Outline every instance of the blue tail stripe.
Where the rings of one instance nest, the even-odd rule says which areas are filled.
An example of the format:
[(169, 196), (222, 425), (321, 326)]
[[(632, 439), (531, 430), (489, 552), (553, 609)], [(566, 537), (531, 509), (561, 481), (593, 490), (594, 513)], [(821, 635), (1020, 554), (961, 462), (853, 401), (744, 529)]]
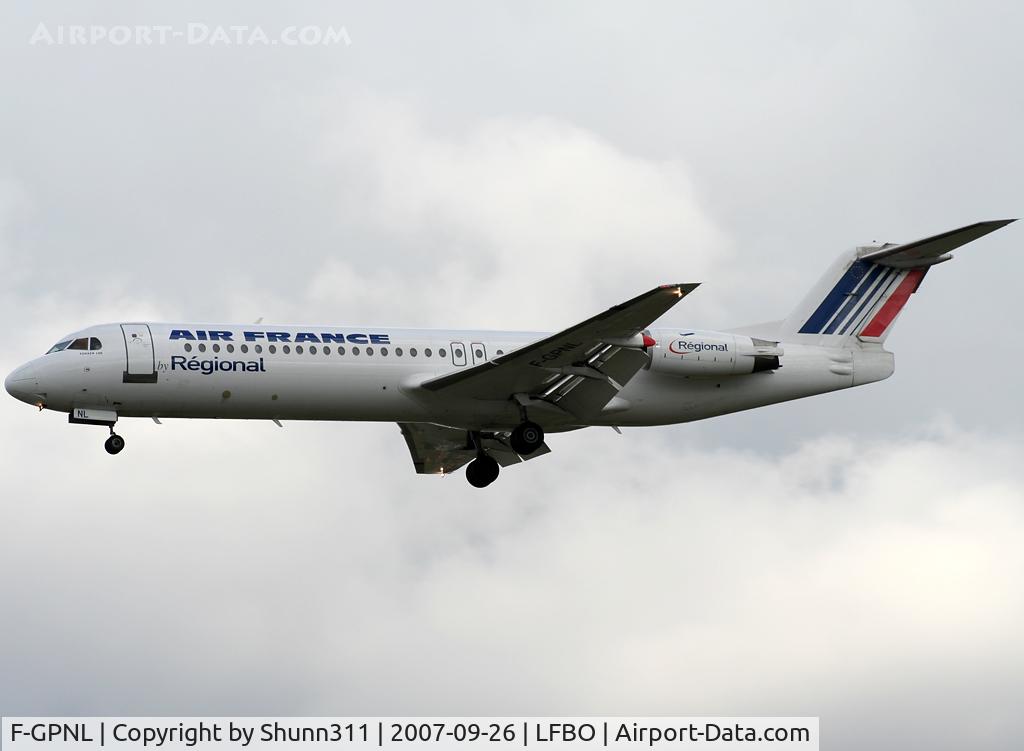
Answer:
[(823, 332), (825, 334), (833, 334), (861, 298), (864, 293), (871, 287), (872, 282), (876, 279), (883, 269), (881, 265), (873, 264), (870, 272), (865, 276), (855, 290), (848, 298), (846, 303)]
[(852, 321), (851, 334), (859, 331), (878, 311), (887, 299), (887, 295), (896, 289), (908, 272), (906, 270), (894, 269), (892, 274), (886, 276), (883, 283), (872, 297), (872, 301), (862, 312), (858, 312), (857, 318)]
[(889, 268), (878, 280), (866, 294), (862, 295), (860, 304), (839, 332), (840, 335), (844, 334), (851, 328), (851, 324), (855, 324), (862, 315), (873, 307), (884, 294), (885, 289), (894, 277), (899, 275), (899, 270)]
[(799, 331), (799, 333), (819, 333), (846, 298), (855, 288), (873, 264), (859, 259), (853, 263), (840, 279)]

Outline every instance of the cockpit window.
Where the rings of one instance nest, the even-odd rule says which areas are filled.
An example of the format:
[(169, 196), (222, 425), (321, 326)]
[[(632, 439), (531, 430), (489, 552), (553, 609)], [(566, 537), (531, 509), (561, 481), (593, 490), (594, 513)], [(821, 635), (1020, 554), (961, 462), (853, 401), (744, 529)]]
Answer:
[(97, 338), (91, 337), (89, 341), (89, 349), (94, 351), (102, 349), (102, 342)]
[(83, 338), (75, 339), (68, 347), (69, 350), (89, 350), (88, 337)]
[(69, 346), (72, 342), (72, 340), (66, 340), (56, 344), (48, 350), (46, 354), (57, 352), (63, 350)]

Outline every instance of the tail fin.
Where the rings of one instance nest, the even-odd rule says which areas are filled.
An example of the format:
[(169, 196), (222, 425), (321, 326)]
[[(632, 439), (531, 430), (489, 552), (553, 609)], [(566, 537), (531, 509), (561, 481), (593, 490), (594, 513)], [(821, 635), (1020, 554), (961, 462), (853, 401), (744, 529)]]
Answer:
[(1015, 221), (1011, 219), (982, 222), (906, 244), (888, 244), (860, 247), (845, 253), (836, 261), (780, 327), (779, 338), (792, 341), (806, 340), (823, 344), (840, 345), (851, 336), (866, 342), (884, 342), (894, 322), (911, 295), (917, 290), (930, 267), (951, 259), (951, 251)]

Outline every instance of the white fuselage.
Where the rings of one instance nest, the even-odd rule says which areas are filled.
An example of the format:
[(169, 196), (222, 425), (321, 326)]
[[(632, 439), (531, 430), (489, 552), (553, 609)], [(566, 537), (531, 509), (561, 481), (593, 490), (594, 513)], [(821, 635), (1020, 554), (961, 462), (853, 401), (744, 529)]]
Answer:
[(447, 474), (464, 466), (469, 484), (485, 488), (498, 477), (500, 469), (551, 453), (544, 434), (595, 426), (649, 426), (688, 422), (883, 380), (894, 372), (894, 358), (883, 345), (895, 321), (932, 266), (948, 261), (952, 250), (1009, 224), (1011, 220), (980, 222), (909, 243), (861, 246), (842, 252), (785, 319), (722, 332), (650, 327), (700, 285), (692, 282), (660, 285), (553, 334), (496, 331), (391, 329), (363, 327), (184, 324), (129, 322), (95, 326), (61, 340), (46, 353), (10, 373), (4, 388), (20, 401), (68, 414), (69, 422), (110, 428), (104, 447), (110, 455), (121, 453), (126, 441), (113, 430), (120, 417), (367, 421), (397, 422), (417, 474)]
[[(99, 340), (95, 349), (64, 349), (39, 357), (12, 373), (5, 386), (20, 399), (66, 413), (78, 408), (113, 411), (120, 417), (199, 418), (423, 422), (475, 430), (500, 430), (514, 427), (522, 418), (513, 401), (453, 400), (417, 388), (425, 380), (479, 364), (544, 337), (541, 333), (291, 326), (140, 323), (99, 325), (67, 337)], [(583, 421), (547, 418), (545, 428), (554, 431), (593, 425), (638, 426), (686, 422), (882, 380), (893, 372), (893, 356), (879, 347), (832, 347), (787, 343), (778, 369), (744, 374), (673, 374), (650, 368), (639, 371), (596, 417)], [(650, 331), (658, 345), (650, 349), (652, 360), (663, 354), (660, 349), (681, 332), (664, 329)]]

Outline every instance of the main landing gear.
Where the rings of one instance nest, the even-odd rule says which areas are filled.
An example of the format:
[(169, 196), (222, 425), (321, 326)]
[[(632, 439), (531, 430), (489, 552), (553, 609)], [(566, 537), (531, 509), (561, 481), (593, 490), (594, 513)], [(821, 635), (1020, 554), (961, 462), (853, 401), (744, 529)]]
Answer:
[(500, 469), (498, 462), (486, 453), (483, 447), (482, 437), (479, 431), (469, 431), (467, 438), (470, 445), (476, 450), (477, 456), (466, 466), (466, 477), (469, 483), (475, 487), (480, 488), (488, 486), (497, 479)]
[(524, 421), (511, 432), (510, 439), (510, 445), (519, 455), (527, 455), (532, 453), (538, 449), (544, 442), (544, 433), (542, 428), (535, 423), (528, 421)]
[(104, 447), (107, 452), (112, 455), (115, 455), (121, 452), (125, 446), (125, 440), (120, 436), (113, 432), (111, 427), (111, 433), (104, 443)]
[(475, 487), (480, 488), (486, 487), (496, 480), (499, 474), (500, 468), (497, 461), (486, 454), (482, 454), (469, 463), (466, 469), (466, 477), (469, 483)]
[[(475, 487), (480, 488), (486, 487), (495, 481), (499, 475), (500, 469), (498, 462), (484, 451), (480, 433), (472, 430), (469, 434), (469, 440), (476, 449), (477, 457), (466, 466), (466, 477), (469, 483)], [(544, 433), (542, 428), (534, 422), (524, 421), (511, 432), (509, 443), (513, 450), (522, 456), (529, 455), (538, 449), (544, 442)]]

